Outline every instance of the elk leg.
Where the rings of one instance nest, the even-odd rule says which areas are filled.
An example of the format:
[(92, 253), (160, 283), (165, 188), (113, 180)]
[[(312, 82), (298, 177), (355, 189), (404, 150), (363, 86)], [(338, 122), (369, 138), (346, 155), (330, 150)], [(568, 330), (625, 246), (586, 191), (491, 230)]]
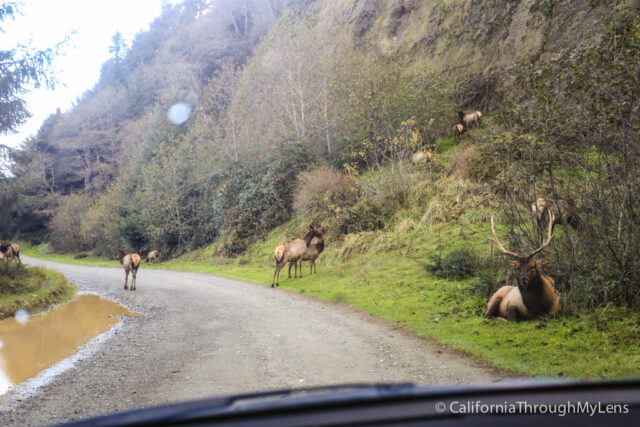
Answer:
[(132, 272), (132, 283), (131, 290), (134, 291), (136, 290), (136, 282), (137, 270), (134, 269)]
[(315, 260), (313, 260), (313, 265), (314, 273), (317, 274), (317, 269)]
[(284, 266), (284, 263), (280, 264), (278, 264), (277, 268), (276, 266), (277, 277), (276, 282), (276, 286), (279, 286), (279, 275), (281, 270)]
[(301, 258), (298, 262), (297, 260), (297, 264), (299, 261), (300, 269), (300, 278), (302, 278), (302, 262), (303, 262)]
[(129, 271), (127, 270), (125, 270), (125, 282), (124, 289), (127, 290), (128, 290), (128, 279)]
[(276, 280), (276, 276), (278, 272), (278, 269), (279, 263), (276, 261), (275, 267), (274, 274), (271, 287), (273, 288)]
[(313, 270), (313, 260), (310, 259), (309, 262), (310, 267), (310, 271), (309, 275), (312, 275), (313, 271), (312, 268)]
[(291, 274), (290, 274), (292, 266), (292, 263), (289, 263), (288, 268), (288, 278), (291, 278)]

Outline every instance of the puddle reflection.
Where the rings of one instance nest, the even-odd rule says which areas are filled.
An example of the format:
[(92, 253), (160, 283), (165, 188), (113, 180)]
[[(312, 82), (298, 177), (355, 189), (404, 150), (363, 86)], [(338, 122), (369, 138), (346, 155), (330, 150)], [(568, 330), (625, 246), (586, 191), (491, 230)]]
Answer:
[(94, 337), (106, 331), (119, 320), (116, 316), (141, 315), (130, 311), (121, 305), (92, 294), (83, 294), (74, 300), (46, 313), (30, 316), (26, 323), (17, 322), (13, 317), (0, 321), (0, 394), (5, 393), (11, 386), (36, 376), (39, 372), (72, 355), (78, 348)]

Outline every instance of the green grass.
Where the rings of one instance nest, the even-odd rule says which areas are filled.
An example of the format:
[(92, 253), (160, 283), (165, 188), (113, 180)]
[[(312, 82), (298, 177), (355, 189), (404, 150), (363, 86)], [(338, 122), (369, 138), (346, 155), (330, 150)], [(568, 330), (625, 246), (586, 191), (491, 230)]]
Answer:
[(111, 259), (100, 257), (88, 257), (79, 259), (75, 259), (73, 254), (64, 254), (54, 253), (49, 250), (47, 245), (31, 246), (26, 242), (23, 241), (19, 242), (22, 255), (48, 259), (47, 260), (58, 262), (94, 266), (115, 267), (120, 266), (120, 263), (115, 256)]
[(3, 261), (0, 265), (0, 320), (12, 316), (20, 309), (24, 309), (31, 313), (35, 313), (46, 309), (53, 305), (69, 300), (75, 295), (76, 287), (72, 284), (60, 273), (39, 267), (23, 267), (17, 268), (14, 263)]
[[(341, 304), (347, 304), (393, 323), (422, 337), (434, 338), (441, 343), (469, 354), (498, 368), (519, 374), (547, 377), (593, 378), (637, 375), (640, 369), (640, 314), (617, 308), (605, 308), (581, 314), (565, 313), (554, 319), (513, 323), (496, 320), (484, 321), (483, 316), (487, 298), (476, 294), (474, 279), (457, 281), (438, 278), (427, 271), (428, 257), (436, 251), (447, 253), (452, 249), (465, 247), (475, 250), (481, 255), (487, 255), (489, 249), (485, 239), (490, 232), (487, 224), (467, 227), (440, 225), (423, 234), (418, 240), (412, 239), (410, 233), (378, 232), (369, 251), (341, 260), (339, 255), (344, 248), (345, 242), (330, 245), (318, 263), (318, 275), (308, 276), (308, 264), (304, 264), (304, 279), (287, 279), (286, 267), (281, 273), (280, 287)], [(273, 274), (272, 249), (284, 239), (287, 225), (275, 230), (264, 240), (256, 243), (245, 257), (233, 260), (215, 257), (215, 247), (204, 248), (176, 259), (153, 266), (144, 263), (142, 268), (160, 268), (211, 273), (270, 285)], [(103, 260), (87, 258), (77, 260), (69, 255), (46, 258), (86, 265), (102, 265)]]

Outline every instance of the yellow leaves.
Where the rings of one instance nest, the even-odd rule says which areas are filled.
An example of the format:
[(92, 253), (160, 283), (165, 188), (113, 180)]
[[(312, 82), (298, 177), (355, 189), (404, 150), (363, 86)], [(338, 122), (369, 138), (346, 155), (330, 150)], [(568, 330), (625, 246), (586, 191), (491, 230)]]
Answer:
[(345, 172), (348, 176), (355, 177), (359, 175), (359, 172), (357, 166), (355, 162), (344, 162), (343, 167)]

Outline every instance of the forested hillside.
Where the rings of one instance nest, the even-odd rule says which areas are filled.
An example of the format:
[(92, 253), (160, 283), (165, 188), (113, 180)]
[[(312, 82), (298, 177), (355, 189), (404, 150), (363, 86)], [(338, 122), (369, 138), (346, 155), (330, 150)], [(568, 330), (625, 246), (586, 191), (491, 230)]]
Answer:
[[(296, 214), (305, 223), (327, 224), (334, 243), (375, 230), (389, 230), (412, 219), (423, 224), (486, 225), (492, 212), (508, 227), (514, 248), (530, 247), (539, 242), (530, 209), (537, 197), (560, 197), (570, 201), (582, 221), (579, 230), (557, 231), (553, 249), (555, 278), (576, 304), (590, 306), (613, 302), (623, 305), (640, 303), (640, 225), (640, 150), (640, 26), (637, 1), (389, 0), (244, 0), (189, 1), (167, 8), (148, 30), (128, 43), (114, 38), (114, 57), (104, 64), (99, 83), (79, 99), (73, 109), (50, 116), (36, 135), (11, 154), (10, 176), (1, 177), (0, 237), (47, 241), (57, 251), (113, 256), (118, 245), (142, 252), (156, 248), (169, 257), (215, 243), (216, 254), (233, 258)], [(479, 129), (470, 130), (459, 143), (451, 139), (459, 110), (484, 112), (485, 119)], [(434, 152), (433, 165), (427, 170), (413, 168), (408, 159), (420, 148)], [(183, 124), (170, 120), (167, 112), (179, 102), (191, 113)]]

